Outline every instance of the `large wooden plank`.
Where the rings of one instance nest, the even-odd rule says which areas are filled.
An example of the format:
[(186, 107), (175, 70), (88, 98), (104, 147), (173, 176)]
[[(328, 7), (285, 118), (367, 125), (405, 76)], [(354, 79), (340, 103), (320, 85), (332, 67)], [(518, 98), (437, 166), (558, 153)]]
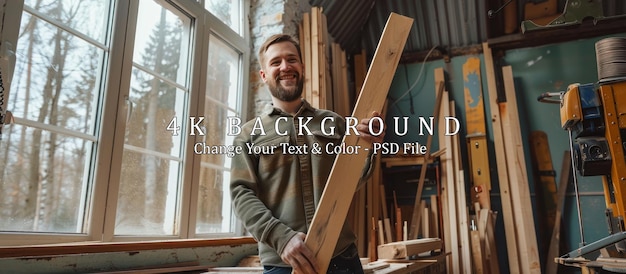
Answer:
[[(353, 154), (341, 154), (337, 156), (315, 214), (305, 242), (315, 255), (321, 269), (327, 269), (334, 250), (351, 201), (351, 197), (356, 189), (362, 170), (361, 166), (365, 164), (368, 156), (368, 150)], [(360, 120), (371, 116), (372, 111), (381, 112), (390, 86), (414, 19), (391, 13), (384, 29), (362, 89), (354, 110), (351, 116)], [(343, 142), (346, 146), (353, 146), (370, 147), (369, 143), (360, 139), (356, 134), (344, 135)]]
[(539, 258), (534, 220), (529, 190), (529, 184), (519, 122), (515, 90), (513, 79), (512, 70), (510, 66), (506, 66), (502, 68), (504, 86), (507, 102), (500, 104), (500, 112), (506, 151), (507, 163), (509, 174), (510, 189), (516, 226), (520, 228), (517, 235), (519, 252), (520, 264), (523, 273), (541, 273), (541, 267)]
[(503, 214), (502, 214), (504, 222), (507, 251), (510, 273), (520, 273), (520, 268), (516, 235), (516, 227), (514, 218), (510, 192), (509, 189), (509, 182), (504, 143), (502, 132), (501, 119), (499, 112), (499, 108), (497, 94), (496, 80), (491, 50), (487, 43), (483, 43), (483, 51), (485, 63), (485, 70), (487, 78), (489, 99), (488, 99), (493, 131), (493, 139), (496, 158), (497, 172)]

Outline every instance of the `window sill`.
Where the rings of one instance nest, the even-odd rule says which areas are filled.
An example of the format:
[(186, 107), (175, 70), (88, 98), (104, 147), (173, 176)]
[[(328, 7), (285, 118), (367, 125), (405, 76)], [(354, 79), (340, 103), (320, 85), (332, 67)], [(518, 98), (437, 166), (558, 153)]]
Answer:
[(163, 249), (192, 248), (200, 247), (255, 244), (257, 242), (251, 237), (233, 237), (231, 238), (209, 239), (184, 239), (161, 241), (120, 242), (86, 242), (40, 245), (14, 246), (0, 247), (0, 258), (28, 257), (43, 256), (55, 256), (75, 254), (115, 252), (124, 252)]

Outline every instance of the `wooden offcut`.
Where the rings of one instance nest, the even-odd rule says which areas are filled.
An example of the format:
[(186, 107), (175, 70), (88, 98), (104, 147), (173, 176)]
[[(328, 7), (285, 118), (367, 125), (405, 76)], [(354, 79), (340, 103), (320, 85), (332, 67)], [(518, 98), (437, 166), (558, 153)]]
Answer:
[(441, 239), (437, 238), (422, 238), (422, 239), (403, 241), (384, 244), (378, 246), (378, 255), (379, 259), (400, 259), (412, 256), (415, 256), (425, 252), (441, 249), (442, 245)]
[[(332, 256), (352, 198), (363, 169), (357, 167), (365, 164), (368, 157), (368, 151), (362, 150), (355, 154), (339, 154), (336, 158), (305, 241), (306, 244), (316, 257), (320, 269), (327, 269)], [(391, 13), (384, 29), (362, 89), (354, 110), (351, 116), (360, 119), (371, 117), (373, 111), (381, 112), (392, 80), (414, 19)], [(361, 139), (354, 134), (344, 136), (343, 142), (347, 146), (371, 147), (369, 143)]]

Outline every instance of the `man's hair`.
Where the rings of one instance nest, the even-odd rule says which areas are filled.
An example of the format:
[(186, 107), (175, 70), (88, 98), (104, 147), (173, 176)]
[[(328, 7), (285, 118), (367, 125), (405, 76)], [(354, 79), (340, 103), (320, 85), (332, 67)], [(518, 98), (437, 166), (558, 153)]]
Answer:
[(287, 34), (275, 34), (270, 37), (264, 42), (259, 50), (258, 54), (259, 62), (262, 68), (263, 68), (265, 60), (264, 54), (271, 45), (281, 42), (289, 42), (293, 44), (296, 48), (298, 53), (298, 56), (302, 63), (302, 58), (301, 49), (298, 42), (291, 36)]

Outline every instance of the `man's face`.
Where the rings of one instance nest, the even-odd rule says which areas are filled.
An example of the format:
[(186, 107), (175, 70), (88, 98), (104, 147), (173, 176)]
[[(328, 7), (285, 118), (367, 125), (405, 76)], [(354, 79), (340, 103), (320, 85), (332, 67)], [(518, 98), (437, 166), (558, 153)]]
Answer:
[(276, 43), (271, 45), (264, 54), (265, 60), (260, 71), (260, 75), (264, 82), (267, 84), (272, 96), (282, 101), (290, 102), (301, 98), (303, 86), (303, 67), (296, 48), (292, 43), (286, 41)]

